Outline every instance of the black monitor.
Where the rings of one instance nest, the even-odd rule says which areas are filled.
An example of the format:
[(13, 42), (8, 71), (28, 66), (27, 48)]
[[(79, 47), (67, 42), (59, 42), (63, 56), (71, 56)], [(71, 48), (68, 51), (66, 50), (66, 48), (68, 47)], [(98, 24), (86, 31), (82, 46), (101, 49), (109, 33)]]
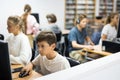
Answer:
[(119, 18), (117, 30), (117, 38), (120, 38), (120, 16)]
[(40, 24), (39, 15), (38, 13), (31, 13), (31, 15), (33, 15), (36, 19), (39, 24)]
[(0, 80), (12, 80), (11, 71), (10, 65), (9, 54), (8, 47), (8, 43), (1, 40), (0, 41)]
[(113, 53), (115, 53), (120, 51), (120, 43), (115, 42), (111, 41), (102, 41), (102, 50)]

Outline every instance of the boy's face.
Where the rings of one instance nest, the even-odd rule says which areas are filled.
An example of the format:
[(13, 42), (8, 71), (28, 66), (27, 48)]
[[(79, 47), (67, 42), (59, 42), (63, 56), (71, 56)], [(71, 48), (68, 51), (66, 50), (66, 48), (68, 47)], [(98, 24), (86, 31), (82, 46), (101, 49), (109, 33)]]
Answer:
[(41, 41), (43, 42), (39, 42), (37, 43), (38, 47), (38, 50), (41, 55), (41, 56), (45, 56), (53, 51), (54, 51), (55, 45), (55, 43), (51, 45), (50, 45), (45, 41)]

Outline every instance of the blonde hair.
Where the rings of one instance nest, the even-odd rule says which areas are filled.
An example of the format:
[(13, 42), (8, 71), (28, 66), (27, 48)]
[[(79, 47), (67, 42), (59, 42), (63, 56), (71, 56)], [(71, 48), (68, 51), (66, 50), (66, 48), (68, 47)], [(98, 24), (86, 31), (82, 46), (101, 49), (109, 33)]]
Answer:
[(13, 16), (9, 16), (7, 22), (11, 23), (12, 25), (20, 27), (18, 28), (21, 29), (23, 28), (23, 22), (19, 16), (15, 15)]

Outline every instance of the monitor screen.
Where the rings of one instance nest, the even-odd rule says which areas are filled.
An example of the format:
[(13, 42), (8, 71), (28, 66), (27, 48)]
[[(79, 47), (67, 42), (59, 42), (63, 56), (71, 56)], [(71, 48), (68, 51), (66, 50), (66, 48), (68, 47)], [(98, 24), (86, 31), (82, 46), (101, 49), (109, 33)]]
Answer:
[(103, 50), (107, 51), (108, 52), (115, 53), (120, 51), (120, 43), (115, 42), (111, 41), (103, 41), (102, 44), (102, 48), (105, 48)]
[(33, 15), (36, 19), (39, 24), (40, 24), (39, 15), (38, 13), (31, 13), (31, 15)]
[(8, 47), (8, 43), (1, 40), (0, 41), (0, 80), (12, 80), (11, 71), (10, 65), (9, 54)]
[(120, 16), (119, 18), (118, 25), (117, 34), (117, 38), (120, 38)]

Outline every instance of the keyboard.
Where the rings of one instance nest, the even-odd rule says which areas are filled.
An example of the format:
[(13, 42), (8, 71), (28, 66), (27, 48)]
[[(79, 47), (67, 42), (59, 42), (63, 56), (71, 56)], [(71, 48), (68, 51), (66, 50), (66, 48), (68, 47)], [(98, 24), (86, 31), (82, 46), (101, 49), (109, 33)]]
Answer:
[(20, 72), (23, 67), (19, 67), (17, 68), (11, 69), (12, 74), (13, 73), (18, 72)]

